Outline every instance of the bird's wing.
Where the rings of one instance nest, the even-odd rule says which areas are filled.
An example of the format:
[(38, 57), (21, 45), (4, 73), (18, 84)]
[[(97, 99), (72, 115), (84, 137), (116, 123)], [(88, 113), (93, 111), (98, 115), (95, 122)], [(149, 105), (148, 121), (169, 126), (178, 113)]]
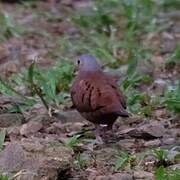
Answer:
[(77, 109), (78, 111), (83, 112), (89, 112), (93, 110), (91, 106), (91, 98), (94, 88), (94, 86), (93, 86), (91, 81), (89, 79), (83, 78), (85, 79), (77, 79), (74, 83), (71, 89), (71, 95), (73, 103)]
[(106, 74), (107, 83), (111, 86), (116, 95), (119, 100), (119, 101), (124, 109), (126, 109), (127, 106), (125, 98), (122, 92), (118, 87), (117, 83), (118, 79), (117, 78)]
[(122, 95), (117, 88), (116, 81), (112, 79), (111, 80), (109, 76), (108, 78), (102, 74), (96, 74), (96, 76), (92, 76), (87, 78), (85, 77), (81, 79), (77, 79), (72, 87), (71, 91), (71, 95), (73, 103), (79, 112), (93, 112), (98, 111), (101, 113), (109, 113), (118, 111), (122, 111), (124, 110), (126, 106), (124, 97)]

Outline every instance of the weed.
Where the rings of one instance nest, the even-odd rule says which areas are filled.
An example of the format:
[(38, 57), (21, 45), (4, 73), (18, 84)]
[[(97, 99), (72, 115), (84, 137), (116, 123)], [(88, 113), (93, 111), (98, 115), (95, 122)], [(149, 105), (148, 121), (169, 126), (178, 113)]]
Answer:
[[(0, 92), (4, 94), (12, 96), (15, 95), (19, 96), (24, 100), (26, 100), (21, 105), (19, 104), (14, 104), (10, 109), (11, 112), (17, 112), (21, 110), (23, 111), (24, 110), (33, 105), (37, 102), (37, 98), (35, 96), (36, 94), (40, 98), (42, 102), (49, 111), (49, 103), (56, 103), (56, 105), (58, 105), (65, 102), (66, 99), (69, 99), (69, 93), (67, 93), (69, 89), (70, 85), (71, 82), (74, 75), (74, 69), (71, 62), (67, 60), (62, 60), (57, 64), (53, 66), (47, 70), (40, 69), (35, 62), (32, 63), (29, 68), (27, 72), (24, 72), (24, 76), (12, 77), (11, 81), (7, 82), (4, 78), (0, 77)], [(25, 96), (19, 92), (14, 89), (13, 85), (19, 85), (23, 83), (26, 88), (30, 89), (32, 92), (33, 97), (31, 98)], [(13, 83), (11, 82), (14, 81)]]
[(170, 67), (171, 69), (175, 67), (175, 65), (179, 64), (180, 66), (180, 44), (178, 44), (172, 54), (169, 54), (171, 55), (167, 58), (166, 65), (166, 66), (169, 70)]
[(32, 91), (36, 86), (36, 91), (33, 91), (37, 94), (39, 94), (39, 97), (43, 98), (44, 103), (45, 101), (46, 106), (48, 106), (47, 103), (52, 101), (56, 103), (57, 104), (64, 102), (64, 101), (67, 96), (67, 94), (66, 93), (69, 88), (69, 85), (73, 77), (73, 67), (71, 63), (68, 61), (63, 60), (59, 62), (59, 63), (48, 70), (45, 71), (41, 69), (34, 65), (29, 67), (29, 77), (30, 87), (33, 83), (34, 84), (32, 88), (31, 86)]
[(173, 86), (175, 87), (170, 86), (172, 87), (167, 87), (169, 88), (165, 91), (164, 98), (162, 100), (162, 104), (166, 105), (168, 109), (173, 111), (177, 113), (180, 113), (180, 82), (178, 82), (177, 85)]
[(126, 152), (121, 152), (115, 164), (115, 171), (117, 171), (122, 168), (126, 166), (129, 166), (127, 167), (132, 168), (134, 165), (134, 161), (136, 160), (136, 156), (135, 155), (131, 155)]
[[(141, 50), (141, 46), (137, 37), (138, 37), (135, 29), (138, 29), (139, 34), (144, 27), (144, 24), (149, 24), (149, 16), (151, 20), (154, 13), (151, 12), (151, 6), (153, 10), (156, 7), (153, 1), (149, 0), (145, 2), (142, 0), (140, 4), (139, 1), (119, 1), (115, 0), (107, 1), (103, 0), (102, 2), (94, 1), (92, 6), (88, 10), (76, 13), (73, 15), (72, 20), (78, 27), (80, 29), (80, 33), (84, 35), (75, 42), (76, 46), (73, 47), (83, 47), (82, 51), (88, 52), (96, 55), (98, 58), (106, 60), (107, 64), (113, 67), (116, 67), (123, 62), (120, 56), (119, 58), (119, 52), (125, 49), (125, 53), (129, 55), (127, 59), (133, 63), (142, 58), (141, 55), (144, 56), (144, 50)], [(119, 29), (124, 30), (125, 28), (125, 32), (122, 37), (118, 37)], [(126, 25), (121, 20), (123, 16), (126, 20)], [(147, 12), (150, 14), (147, 17)], [(88, 34), (86, 33), (88, 29)]]
[(0, 180), (9, 180), (8, 176), (7, 176), (0, 174)]
[(134, 113), (137, 113), (145, 115), (146, 117), (150, 117), (152, 114), (154, 108), (154, 104), (151, 97), (148, 93), (144, 92), (144, 93), (134, 90), (132, 88), (127, 91), (126, 92), (126, 96), (128, 97), (127, 102), (129, 110)]
[[(28, 109), (33, 106), (36, 102), (35, 100), (29, 97), (24, 96), (23, 94), (16, 90), (13, 86), (14, 84), (12, 82), (13, 80), (12, 78), (12, 81), (8, 81), (3, 78), (0, 75), (0, 91), (1, 93), (6, 95), (9, 96), (20, 96), (18, 97), (22, 98), (23, 102), (19, 103), (12, 103), (12, 104), (8, 109), (9, 112), (21, 112), (27, 109)], [(17, 78), (15, 82), (15, 85), (18, 81)], [(20, 80), (22, 84), (22, 82), (24, 81)]]
[(163, 149), (157, 148), (159, 149), (154, 149), (154, 151), (153, 151), (156, 158), (160, 161), (166, 161), (167, 159), (168, 151)]
[(5, 139), (6, 131), (5, 130), (1, 130), (0, 133), (0, 152), (3, 148), (3, 146)]
[(0, 41), (3, 41), (10, 38), (10, 37), (17, 36), (18, 36), (19, 32), (18, 33), (18, 29), (16, 25), (14, 25), (12, 18), (7, 12), (3, 11), (1, 11), (0, 14), (0, 27), (1, 25), (0, 34)]
[(66, 146), (73, 149), (74, 148), (79, 144), (79, 139), (80, 135), (74, 135), (73, 137), (69, 138), (66, 144)]
[(84, 169), (86, 167), (87, 163), (87, 158), (83, 155), (85, 154), (78, 153), (75, 158), (74, 165), (75, 163), (75, 166), (79, 169)]
[(10, 83), (6, 82), (8, 81), (6, 80), (2, 77), (0, 75), (0, 92), (7, 95), (16, 95), (20, 96), (24, 98), (24, 96), (13, 88)]
[(175, 170), (171, 169), (168, 169), (162, 166), (161, 166), (157, 168), (155, 172), (155, 174), (156, 180), (179, 180), (180, 174), (180, 170), (178, 169), (173, 169)]
[(171, 8), (176, 9), (180, 9), (180, 4), (179, 0), (164, 0), (160, 2), (162, 7), (166, 10)]
[(25, 7), (26, 8), (32, 8), (37, 7), (37, 1), (35, 0), (31, 0), (29, 1), (21, 1), (21, 2)]
[(154, 149), (153, 152), (154, 155), (157, 160), (156, 161), (156, 165), (157, 167), (164, 166), (165, 167), (169, 165), (170, 163), (169, 159), (168, 158), (168, 152), (169, 154), (168, 150), (163, 149), (159, 148), (158, 149)]
[(126, 90), (132, 88), (134, 88), (138, 86), (143, 83), (148, 83), (152, 81), (152, 78), (148, 75), (140, 75), (135, 72), (136, 73), (131, 74), (130, 76), (126, 76), (123, 81), (122, 84), (123, 89)]

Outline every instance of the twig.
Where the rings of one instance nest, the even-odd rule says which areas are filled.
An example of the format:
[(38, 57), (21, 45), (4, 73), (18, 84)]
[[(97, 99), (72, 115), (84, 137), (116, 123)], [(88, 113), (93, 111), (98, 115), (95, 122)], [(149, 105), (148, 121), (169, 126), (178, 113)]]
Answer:
[(34, 67), (38, 59), (38, 57), (36, 57), (33, 61), (29, 68), (28, 73), (28, 78), (30, 85), (31, 90), (35, 92), (39, 97), (43, 104), (47, 110), (49, 115), (51, 116), (51, 109), (46, 101), (43, 96), (44, 96), (42, 92), (42, 90), (34, 81)]
[(37, 173), (29, 171), (27, 171), (24, 169), (21, 170), (15, 174), (12, 178), (13, 180), (16, 179), (21, 175), (32, 175), (37, 176)]

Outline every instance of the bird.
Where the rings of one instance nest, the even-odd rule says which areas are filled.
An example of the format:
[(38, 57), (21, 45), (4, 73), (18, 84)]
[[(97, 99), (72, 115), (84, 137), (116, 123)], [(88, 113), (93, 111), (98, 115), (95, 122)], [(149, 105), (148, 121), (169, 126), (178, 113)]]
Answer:
[(104, 72), (101, 67), (98, 63), (95, 56), (88, 54), (83, 54), (78, 58), (77, 63), (78, 71), (70, 90), (71, 97), (73, 105), (76, 109), (81, 115), (83, 117), (95, 125), (95, 133), (97, 142), (103, 143), (101, 136), (101, 126), (105, 126), (107, 130), (111, 130), (114, 123), (118, 117), (128, 117), (129, 113), (126, 111), (126, 107), (127, 107), (125, 98), (123, 94), (119, 89), (117, 83), (117, 79), (111, 75)]

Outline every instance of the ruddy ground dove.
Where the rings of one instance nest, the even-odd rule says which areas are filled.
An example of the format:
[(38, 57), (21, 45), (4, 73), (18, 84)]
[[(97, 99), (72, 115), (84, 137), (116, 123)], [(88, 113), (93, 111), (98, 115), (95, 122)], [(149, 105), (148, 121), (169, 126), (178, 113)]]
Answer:
[(99, 135), (100, 125), (106, 125), (108, 129), (112, 129), (112, 125), (119, 116), (124, 117), (128, 117), (128, 114), (126, 110), (126, 102), (122, 92), (118, 89), (116, 81), (113, 77), (103, 72), (100, 66), (97, 62), (95, 57), (91, 55), (81, 55), (77, 61), (78, 67), (78, 73), (73, 84), (71, 88), (71, 96), (73, 104), (79, 113), (87, 120), (95, 124), (96, 130), (96, 138), (99, 139), (100, 137)]

